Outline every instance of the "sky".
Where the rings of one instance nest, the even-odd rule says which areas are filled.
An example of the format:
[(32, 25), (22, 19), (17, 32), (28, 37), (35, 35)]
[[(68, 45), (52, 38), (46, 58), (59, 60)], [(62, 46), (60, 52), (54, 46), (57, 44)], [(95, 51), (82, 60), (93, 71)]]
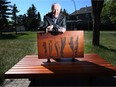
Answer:
[[(51, 5), (54, 3), (59, 3), (61, 5), (62, 9), (66, 9), (66, 11), (70, 14), (74, 12), (75, 10), (75, 6), (76, 4), (76, 10), (78, 10), (83, 7), (90, 6), (91, 6), (91, 0), (90, 0), (6, 0), (11, 2), (10, 5), (12, 5), (16, 4), (17, 8), (20, 12), (16, 14), (18, 15), (22, 15), (27, 13), (27, 10), (30, 9), (28, 8), (32, 6), (33, 3), (36, 8), (37, 12), (40, 12), (42, 20), (43, 18), (43, 16), (47, 13), (51, 11)], [(75, 5), (74, 5), (73, 1), (75, 2)]]

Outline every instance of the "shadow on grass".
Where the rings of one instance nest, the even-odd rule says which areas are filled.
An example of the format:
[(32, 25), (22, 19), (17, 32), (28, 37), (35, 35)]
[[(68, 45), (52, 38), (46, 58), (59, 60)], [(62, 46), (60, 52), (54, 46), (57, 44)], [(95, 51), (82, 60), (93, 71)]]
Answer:
[(0, 39), (16, 39), (20, 36), (24, 35), (28, 35), (28, 33), (20, 33), (16, 34), (2, 34), (2, 36), (0, 36)]
[(104, 49), (107, 50), (114, 52), (116, 52), (116, 50), (115, 49), (111, 49), (105, 46), (101, 45), (99, 45), (99, 47)]
[(114, 34), (112, 35), (116, 35), (116, 34)]

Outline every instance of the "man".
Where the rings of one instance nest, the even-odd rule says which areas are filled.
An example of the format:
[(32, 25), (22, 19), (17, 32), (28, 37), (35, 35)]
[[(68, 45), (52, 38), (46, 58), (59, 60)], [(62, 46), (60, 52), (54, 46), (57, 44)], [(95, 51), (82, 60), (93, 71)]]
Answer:
[(44, 16), (44, 21), (43, 30), (44, 28), (46, 32), (60, 33), (64, 33), (66, 30), (66, 22), (65, 17), (61, 12), (60, 14), (61, 8), (61, 6), (57, 3), (56, 3), (52, 5), (51, 9), (52, 11)]

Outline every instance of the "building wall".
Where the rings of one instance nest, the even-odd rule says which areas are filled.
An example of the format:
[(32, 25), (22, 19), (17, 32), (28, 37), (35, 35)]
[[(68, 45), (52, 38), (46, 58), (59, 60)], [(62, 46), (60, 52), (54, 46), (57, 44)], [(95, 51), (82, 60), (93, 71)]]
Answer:
[(88, 30), (92, 29), (92, 11), (91, 7), (87, 7), (89, 8), (86, 7), (84, 8), (79, 9), (81, 10), (77, 10), (77, 12), (74, 12), (67, 17), (67, 24), (66, 22), (67, 26), (67, 29), (72, 30), (79, 30), (77, 29), (81, 30), (80, 29), (84, 30)]

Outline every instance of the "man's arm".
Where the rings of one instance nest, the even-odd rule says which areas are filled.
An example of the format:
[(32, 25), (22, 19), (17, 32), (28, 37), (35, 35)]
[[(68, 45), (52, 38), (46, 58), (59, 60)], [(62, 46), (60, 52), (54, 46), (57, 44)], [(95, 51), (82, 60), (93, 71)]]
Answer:
[(60, 20), (61, 24), (60, 23), (61, 27), (60, 25), (58, 31), (64, 33), (66, 30), (66, 19), (64, 15), (62, 20)]
[(62, 21), (62, 28), (63, 26), (66, 30), (66, 18), (65, 15)]

